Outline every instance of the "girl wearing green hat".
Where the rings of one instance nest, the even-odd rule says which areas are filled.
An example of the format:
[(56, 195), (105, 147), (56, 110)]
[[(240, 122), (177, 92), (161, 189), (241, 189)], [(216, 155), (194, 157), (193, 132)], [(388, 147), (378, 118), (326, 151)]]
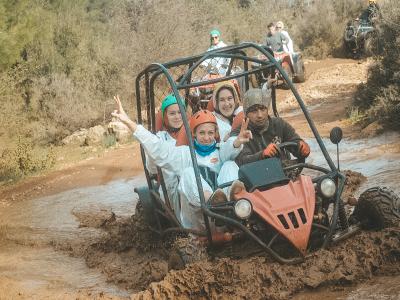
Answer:
[[(219, 57), (213, 57), (215, 58), (205, 60), (201, 65), (207, 68), (211, 68), (212, 67), (216, 69), (220, 75), (225, 75), (229, 64), (231, 59), (227, 58)], [(210, 31), (210, 47), (206, 50), (209, 51), (228, 46), (221, 40), (221, 34), (219, 30), (215, 29), (214, 29)]]
[[(159, 139), (170, 144), (174, 146), (176, 145), (176, 140), (179, 133), (182, 128), (183, 122), (182, 118), (176, 98), (173, 94), (169, 94), (163, 99), (161, 106), (161, 125), (159, 131), (155, 134)], [(179, 214), (179, 203), (177, 200), (179, 196), (177, 189), (179, 183), (177, 178), (174, 173), (168, 170), (163, 170), (163, 176), (167, 192), (168, 192), (168, 197), (170, 200), (175, 212)], [(151, 174), (157, 174), (157, 167), (155, 161), (149, 157), (146, 153), (146, 166)], [(163, 194), (160, 190), (160, 195), (164, 196)], [(178, 219), (181, 216), (177, 215)]]

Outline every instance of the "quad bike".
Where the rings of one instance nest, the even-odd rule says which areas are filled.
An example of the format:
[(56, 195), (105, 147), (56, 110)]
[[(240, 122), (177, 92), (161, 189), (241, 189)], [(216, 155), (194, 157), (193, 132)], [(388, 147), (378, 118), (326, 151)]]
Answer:
[[(155, 130), (155, 84), (157, 77), (165, 76), (176, 98), (181, 112), (189, 147), (201, 204), (200, 210), (204, 221), (204, 229), (189, 229), (182, 226), (179, 217), (179, 212), (174, 211), (167, 193), (161, 170), (156, 174), (150, 174), (146, 168), (146, 157), (142, 147), (141, 152), (148, 185), (134, 188), (139, 197), (138, 207), (151, 231), (159, 238), (165, 238), (173, 233), (178, 233), (179, 237), (170, 250), (170, 268), (183, 268), (186, 264), (210, 256), (228, 255), (235, 257), (257, 254), (266, 254), (282, 263), (292, 264), (302, 262), (314, 250), (328, 247), (355, 234), (362, 228), (371, 228), (378, 229), (395, 224), (400, 220), (400, 199), (386, 188), (373, 188), (362, 193), (353, 214), (348, 215), (342, 196), (346, 177), (339, 171), (339, 155), (337, 166), (332, 160), (318, 131), (313, 122), (310, 114), (288, 75), (270, 51), (254, 43), (243, 43), (216, 51), (159, 64), (151, 64), (136, 77), (136, 89), (138, 122), (142, 123), (142, 106), (147, 108), (149, 130)], [(246, 188), (229, 201), (216, 204), (206, 202), (201, 183), (201, 172), (197, 162), (185, 108), (181, 95), (183, 90), (187, 94), (191, 88), (216, 83), (221, 81), (242, 78), (248, 90), (250, 76), (265, 70), (277, 70), (288, 84), (311, 130), (324, 159), (324, 165), (309, 164), (304, 160), (292, 159), (286, 154), (297, 147), (297, 143), (289, 142), (279, 144), (281, 156), (262, 160), (241, 166), (239, 170), (239, 178)], [(191, 81), (192, 74), (201, 63), (213, 55), (228, 57), (232, 64), (240, 60), (244, 66), (241, 72), (231, 73), (229, 68), (226, 76), (202, 81)], [(339, 147), (342, 136), (342, 130), (337, 127), (331, 130), (330, 140)], [(276, 93), (272, 93), (273, 114), (278, 117)], [(182, 66), (183, 74), (173, 77), (170, 73), (178, 66)], [(259, 59), (252, 54), (255, 50), (268, 59)], [(230, 186), (230, 181), (218, 187), (222, 188)], [(248, 67), (255, 62), (258, 66)]]
[[(274, 57), (281, 66), (286, 73), (289, 79), (294, 82), (298, 83), (302, 83), (306, 81), (306, 73), (301, 53), (296, 53), (290, 54), (286, 52), (274, 52)], [(263, 72), (255, 73), (251, 78), (251, 82), (253, 87), (259, 87), (270, 78), (271, 79), (275, 79), (279, 81), (283, 87), (288, 89), (290, 87), (277, 68), (272, 70), (264, 70)], [(265, 56), (261, 55), (257, 58), (262, 59), (267, 59)], [(258, 67), (257, 63), (253, 63), (251, 67)]]
[(358, 58), (362, 56), (370, 56), (374, 54), (374, 52), (379, 51), (379, 42), (377, 38), (377, 28), (372, 22), (362, 19), (357, 19), (348, 22), (344, 32), (343, 39), (344, 46), (346, 53), (354, 58)]

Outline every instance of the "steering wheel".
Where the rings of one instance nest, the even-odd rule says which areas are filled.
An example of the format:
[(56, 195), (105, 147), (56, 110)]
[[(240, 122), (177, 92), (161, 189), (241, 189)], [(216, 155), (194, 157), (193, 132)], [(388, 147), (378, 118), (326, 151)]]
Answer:
[[(298, 149), (298, 143), (296, 142), (285, 142), (283, 143), (277, 144), (280, 159), (284, 168), (290, 166), (300, 163), (304, 163), (305, 162), (305, 158), (304, 157), (292, 159), (289, 158), (287, 154), (286, 150), (290, 152), (290, 148)], [(300, 167), (293, 169), (284, 171), (287, 177), (292, 178), (290, 179), (294, 180), (299, 176), (303, 169), (302, 167)]]

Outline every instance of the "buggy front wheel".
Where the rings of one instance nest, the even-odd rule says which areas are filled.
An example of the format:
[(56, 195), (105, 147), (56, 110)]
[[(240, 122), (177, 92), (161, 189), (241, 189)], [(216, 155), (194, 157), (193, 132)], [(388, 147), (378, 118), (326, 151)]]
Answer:
[(400, 225), (400, 198), (392, 191), (384, 187), (374, 187), (363, 192), (360, 196), (354, 212), (354, 216), (362, 225), (366, 229), (382, 229), (388, 227)]

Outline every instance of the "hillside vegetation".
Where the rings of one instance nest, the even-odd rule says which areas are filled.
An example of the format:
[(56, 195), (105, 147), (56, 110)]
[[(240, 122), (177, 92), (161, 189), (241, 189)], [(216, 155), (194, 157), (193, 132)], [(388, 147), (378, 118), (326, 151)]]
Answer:
[(310, 6), (304, 5), (302, 1), (296, 1), (290, 6), (283, 1), (247, 1), (179, 0), (175, 1), (119, 0), (112, 1), (104, 0), (0, 0), (0, 108), (1, 118), (0, 135), (23, 136), (41, 144), (55, 143), (74, 130), (103, 121), (105, 110), (110, 111), (111, 96), (118, 92), (123, 98), (133, 100), (134, 75), (145, 65), (154, 61), (164, 61), (185, 55), (203, 52), (208, 46), (208, 30), (214, 27), (220, 28), (226, 43), (231, 44), (243, 41), (264, 41), (267, 23), (280, 19), (284, 21), (298, 48), (310, 55), (321, 57), (334, 53), (341, 44), (340, 40), (345, 20), (359, 11), (363, 1), (316, 1)]
[(367, 83), (360, 86), (357, 93), (354, 103), (358, 109), (358, 118), (359, 122), (365, 125), (377, 121), (389, 129), (400, 130), (400, 6), (397, 0), (385, 1), (385, 6), (382, 7), (382, 20), (379, 25), (380, 39), (379, 43), (383, 44), (383, 53), (379, 53), (375, 58), (375, 63), (370, 67)]
[[(264, 42), (267, 24), (273, 21), (282, 20), (295, 43), (295, 49), (300, 50), (308, 57), (322, 58), (329, 55), (341, 56), (343, 30), (347, 20), (358, 15), (367, 2), (362, 0), (303, 1), (249, 0), (177, 0), (173, 1), (157, 0), (0, 0), (0, 180), (30, 173), (48, 166), (48, 158), (53, 156), (50, 146), (59, 144), (61, 139), (80, 128), (106, 122), (113, 107), (112, 95), (118, 93), (124, 101), (129, 103), (128, 111), (134, 114), (134, 77), (146, 65), (155, 61), (160, 62), (183, 56), (204, 52), (209, 46), (209, 29), (218, 28), (222, 33), (222, 38), (228, 45), (245, 41)], [(21, 158), (22, 153), (29, 158)]]

